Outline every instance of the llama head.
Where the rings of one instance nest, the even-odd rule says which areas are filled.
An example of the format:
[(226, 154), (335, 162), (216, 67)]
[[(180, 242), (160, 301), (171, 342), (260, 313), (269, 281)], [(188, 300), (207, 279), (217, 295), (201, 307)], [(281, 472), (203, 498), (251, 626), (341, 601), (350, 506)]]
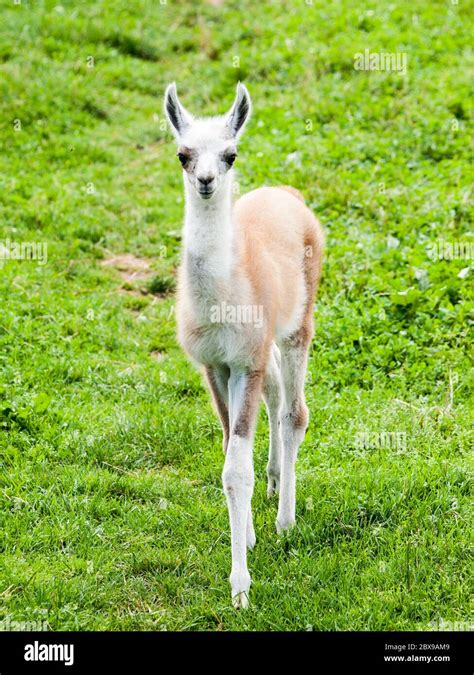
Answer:
[(228, 113), (222, 116), (203, 118), (194, 118), (180, 103), (175, 86), (173, 82), (166, 89), (164, 105), (166, 114), (178, 144), (177, 156), (182, 166), (185, 183), (203, 199), (210, 199), (221, 191), (223, 186), (231, 181), (231, 168), (237, 156), (237, 142), (250, 115), (251, 101), (246, 87), (240, 83), (237, 86), (236, 98)]

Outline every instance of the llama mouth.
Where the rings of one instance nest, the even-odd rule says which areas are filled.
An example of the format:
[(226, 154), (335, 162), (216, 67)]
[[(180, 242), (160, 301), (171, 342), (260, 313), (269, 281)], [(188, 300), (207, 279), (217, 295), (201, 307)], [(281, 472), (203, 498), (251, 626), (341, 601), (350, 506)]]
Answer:
[(213, 190), (205, 190), (207, 191), (202, 190), (198, 190), (199, 195), (204, 199), (208, 199), (211, 198), (215, 191)]

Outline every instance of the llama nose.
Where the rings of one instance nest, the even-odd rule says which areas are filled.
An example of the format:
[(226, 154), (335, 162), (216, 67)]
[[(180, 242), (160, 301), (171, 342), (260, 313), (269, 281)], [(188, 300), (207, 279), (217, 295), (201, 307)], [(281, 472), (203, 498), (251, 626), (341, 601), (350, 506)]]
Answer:
[(214, 180), (214, 176), (210, 175), (203, 177), (198, 177), (198, 180), (201, 185), (205, 187), (209, 185)]

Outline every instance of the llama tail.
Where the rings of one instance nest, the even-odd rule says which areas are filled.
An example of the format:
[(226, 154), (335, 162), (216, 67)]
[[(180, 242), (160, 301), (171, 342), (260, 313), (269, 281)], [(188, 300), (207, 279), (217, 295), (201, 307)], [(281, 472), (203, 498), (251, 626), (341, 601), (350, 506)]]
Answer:
[(304, 203), (305, 203), (305, 201), (304, 197), (300, 191), (293, 187), (285, 185), (277, 186), (280, 187), (278, 188), (284, 190), (292, 194), (298, 199)]

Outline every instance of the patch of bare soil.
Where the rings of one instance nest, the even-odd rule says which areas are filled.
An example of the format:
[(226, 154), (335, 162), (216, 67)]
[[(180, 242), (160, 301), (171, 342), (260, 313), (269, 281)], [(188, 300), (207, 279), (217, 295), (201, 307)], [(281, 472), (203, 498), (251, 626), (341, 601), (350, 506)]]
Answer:
[(131, 254), (122, 254), (120, 255), (116, 255), (101, 262), (101, 265), (105, 267), (112, 267), (117, 270), (124, 281), (131, 283), (135, 281), (139, 281), (146, 280), (153, 276), (153, 272), (151, 269), (151, 262), (144, 258), (139, 258)]

